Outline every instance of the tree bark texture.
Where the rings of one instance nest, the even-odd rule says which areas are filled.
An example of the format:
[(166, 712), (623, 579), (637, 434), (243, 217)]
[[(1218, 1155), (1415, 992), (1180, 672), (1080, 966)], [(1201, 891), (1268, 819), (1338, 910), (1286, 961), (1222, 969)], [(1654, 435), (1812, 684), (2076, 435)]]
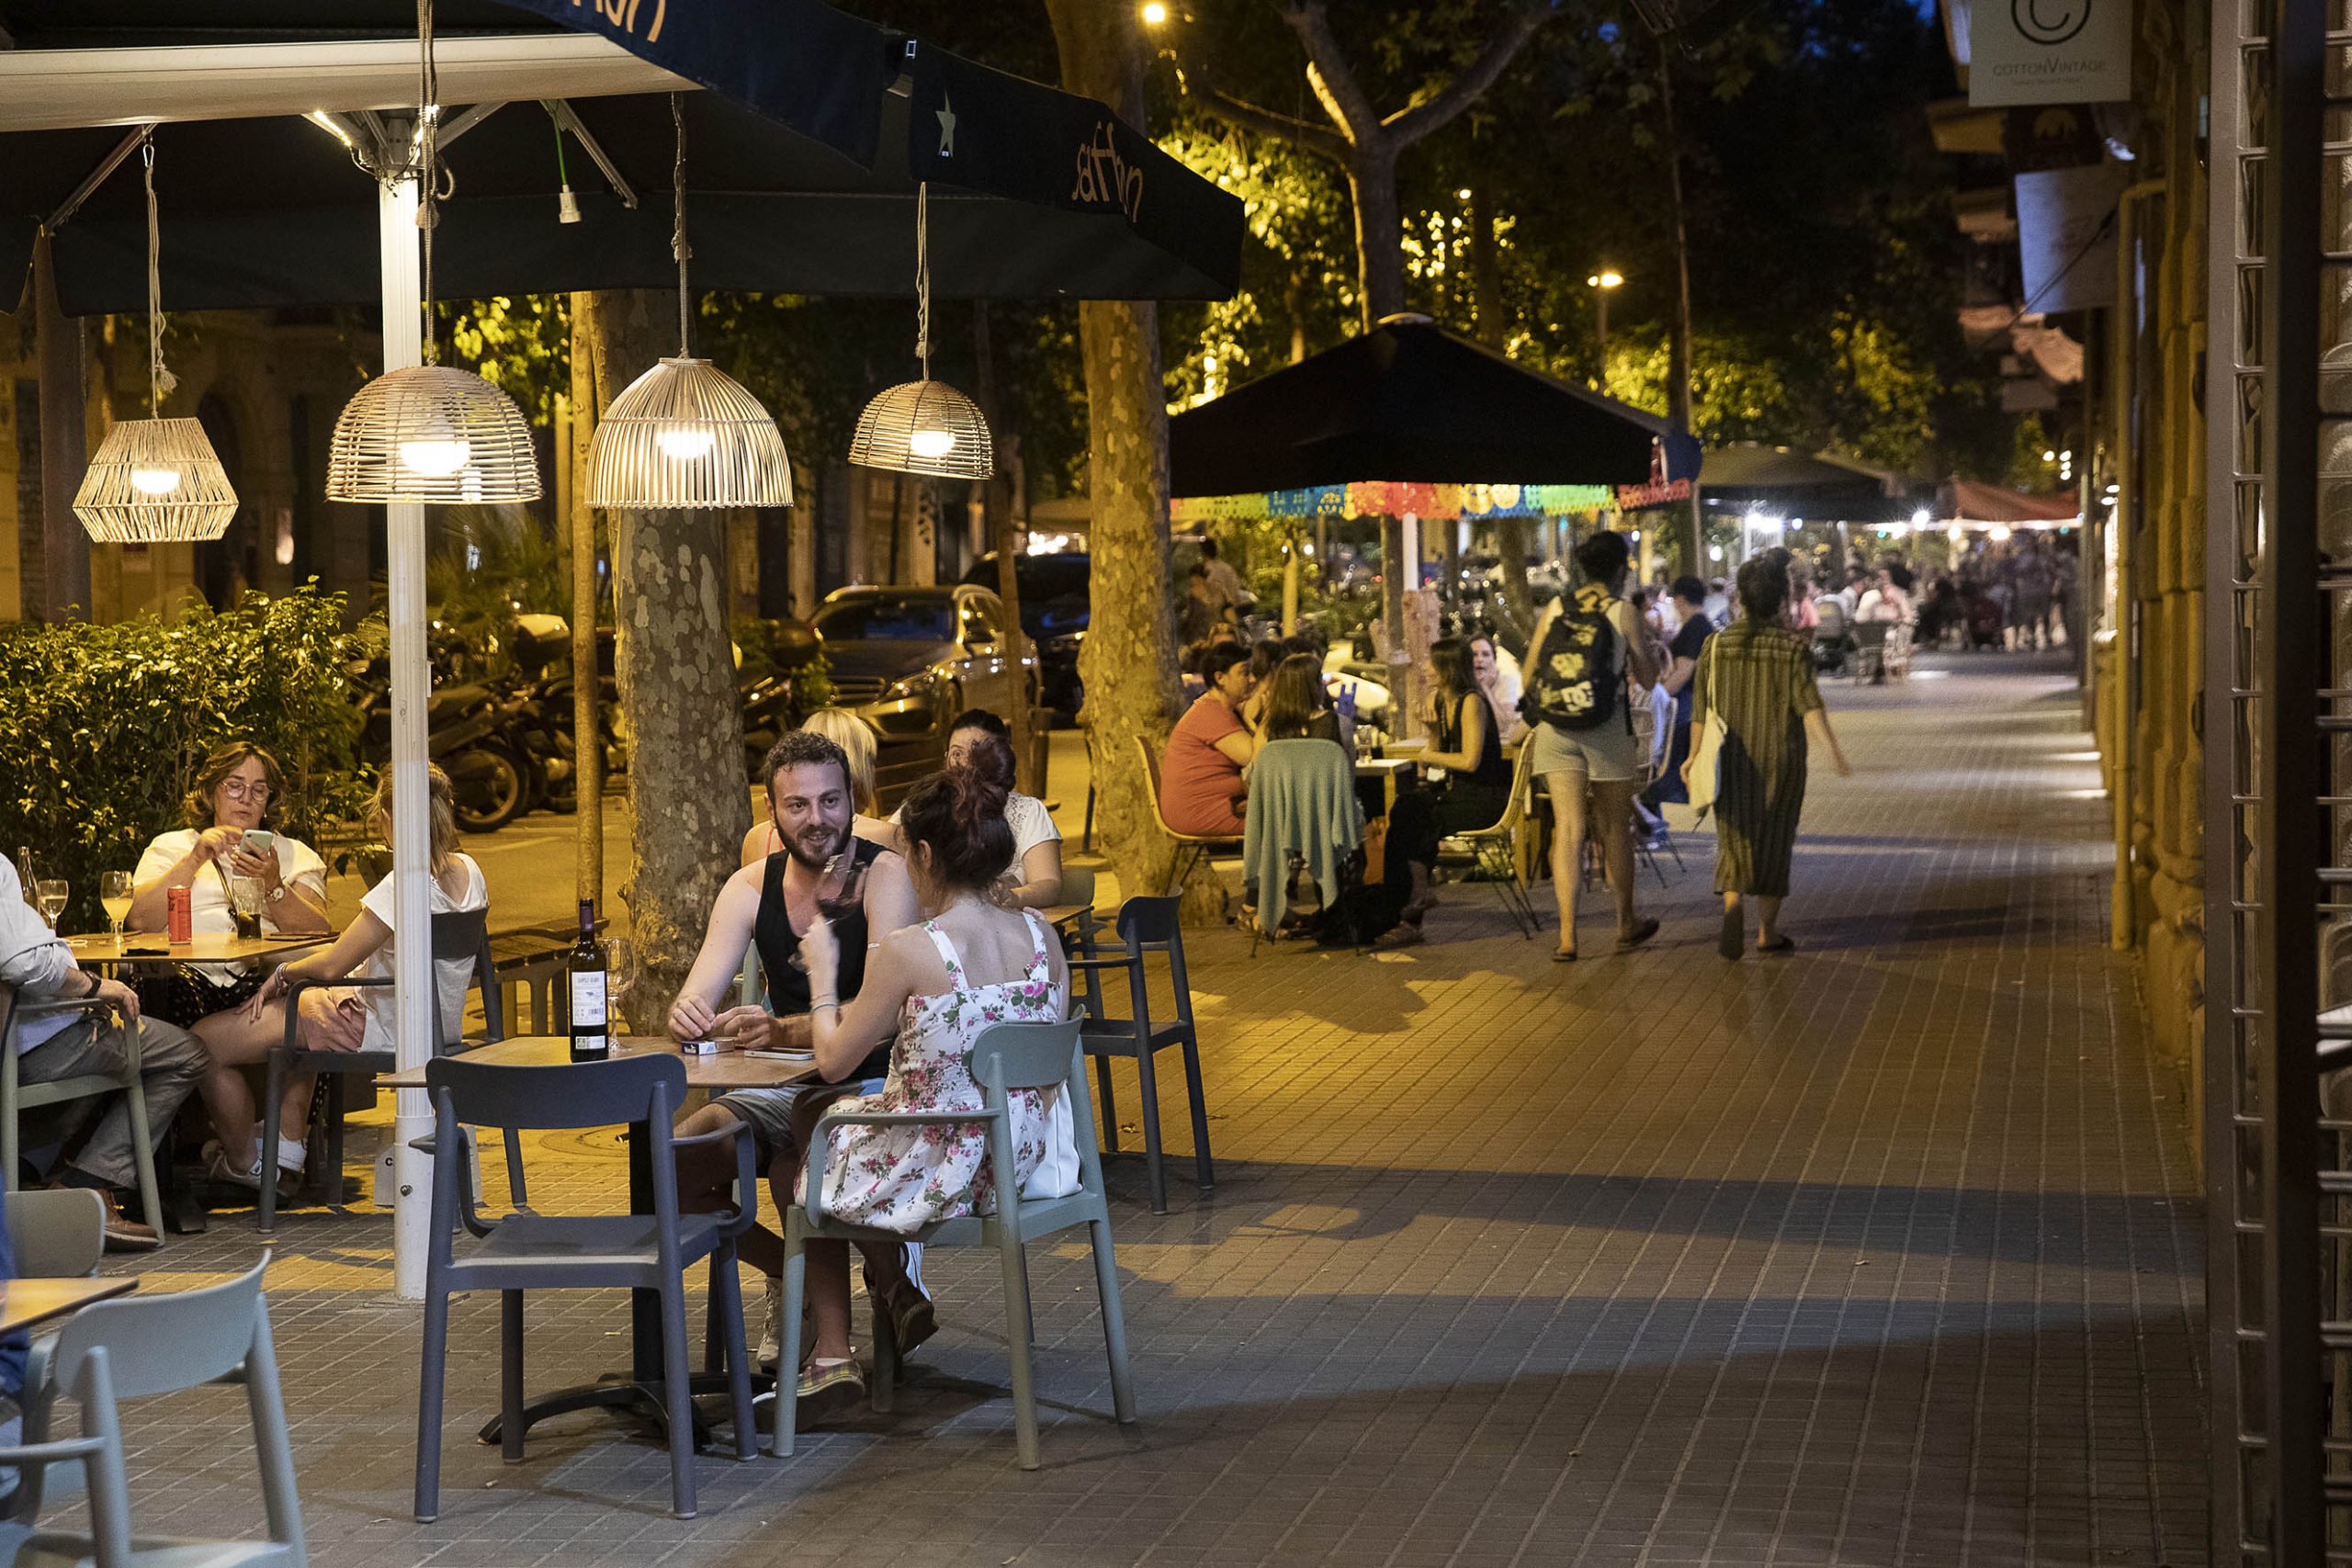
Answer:
[(1523, 517), (1506, 516), (1497, 519), (1498, 552), (1501, 558), (1501, 581), (1505, 603), (1517, 621), (1521, 637), (1532, 628), (1534, 615), (1526, 564), (1528, 550), (1527, 523)]
[(1358, 253), (1363, 328), (1368, 331), (1385, 317), (1406, 310), (1405, 274), (1401, 239), (1401, 216), (1395, 155), (1383, 144), (1358, 150), (1347, 165)]
[(1495, 206), (1491, 184), (1480, 178), (1471, 187), (1470, 274), (1476, 333), (1480, 341), (1499, 352), (1506, 348), (1509, 335), (1495, 230)]
[[(1151, 812), (1150, 784), (1133, 744), (1140, 737), (1156, 758), (1163, 752), (1179, 692), (1168, 580), (1167, 422), (1155, 305), (1140, 302), (1091, 301), (1080, 306), (1080, 328), (1090, 420), (1091, 613), (1080, 665), (1096, 795), (1096, 820), (1105, 853), (1124, 892), (1131, 896), (1165, 888), (1175, 850)], [(1142, 49), (1136, 8), (1129, 0), (1046, 0), (1066, 88), (1102, 100), (1133, 127), (1145, 128)]]
[(633, 739), (628, 792), (632, 812), (632, 873), (621, 892), (630, 909), (634, 960), (628, 1010), (633, 1025), (663, 1019), (690, 969), (717, 895), (736, 866), (741, 840), (751, 825), (740, 705), (729, 637), (724, 572), (725, 513), (700, 510), (616, 513), (613, 546), (619, 626), (619, 692)]

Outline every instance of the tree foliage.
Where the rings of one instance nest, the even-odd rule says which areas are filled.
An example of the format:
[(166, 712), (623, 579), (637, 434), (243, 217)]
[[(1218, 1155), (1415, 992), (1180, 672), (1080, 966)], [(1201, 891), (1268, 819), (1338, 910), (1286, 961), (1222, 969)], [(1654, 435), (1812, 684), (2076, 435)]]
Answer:
[(153, 835), (182, 825), (181, 802), (197, 764), (214, 746), (233, 739), (250, 739), (271, 751), (287, 770), (288, 795), (272, 806), (271, 821), (313, 840), (322, 826), (356, 817), (368, 784), (357, 756), (363, 716), (352, 695), (347, 667), (365, 657), (365, 636), (345, 631), (342, 599), (307, 585), (279, 598), (249, 592), (234, 608), (218, 611), (193, 597), (172, 622), (149, 614), (119, 623), (19, 624), (0, 637), (0, 682), (17, 697), (0, 707), (0, 845), (30, 847), (43, 874), (66, 876), (73, 886), (68, 921), (86, 929), (97, 919), (98, 874), (130, 868)]

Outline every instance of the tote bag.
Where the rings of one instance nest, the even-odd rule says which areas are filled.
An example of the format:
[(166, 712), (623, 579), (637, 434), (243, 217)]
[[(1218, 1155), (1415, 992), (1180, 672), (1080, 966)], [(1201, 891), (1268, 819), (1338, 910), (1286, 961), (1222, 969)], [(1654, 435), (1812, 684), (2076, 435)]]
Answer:
[[(1691, 744), (1690, 772), (1688, 784), (1689, 803), (1702, 820), (1717, 799), (1720, 755), (1724, 735), (1724, 723), (1712, 703)], [(1702, 667), (1712, 666), (1716, 640), (1710, 638), (1702, 660)], [(1710, 695), (1714, 688), (1710, 670)]]

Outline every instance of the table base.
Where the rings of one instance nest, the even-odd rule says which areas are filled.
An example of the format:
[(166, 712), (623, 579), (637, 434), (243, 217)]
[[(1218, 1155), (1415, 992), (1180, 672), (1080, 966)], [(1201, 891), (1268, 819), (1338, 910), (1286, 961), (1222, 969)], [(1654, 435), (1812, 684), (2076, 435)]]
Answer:
[[(540, 1420), (591, 1408), (628, 1414), (640, 1417), (653, 1433), (666, 1441), (669, 1428), (665, 1382), (636, 1379), (627, 1372), (616, 1371), (604, 1374), (596, 1383), (568, 1388), (526, 1401), (523, 1411), (525, 1433)], [(693, 1443), (698, 1452), (711, 1442), (714, 1424), (691, 1402), (709, 1397), (727, 1397), (730, 1392), (728, 1373), (697, 1372), (689, 1376), (689, 1398), (693, 1417)], [(493, 1416), (479, 1429), (478, 1439), (485, 1445), (502, 1445), (503, 1438), (503, 1416)], [(755, 1397), (773, 1387), (773, 1378), (756, 1371), (751, 1379)]]

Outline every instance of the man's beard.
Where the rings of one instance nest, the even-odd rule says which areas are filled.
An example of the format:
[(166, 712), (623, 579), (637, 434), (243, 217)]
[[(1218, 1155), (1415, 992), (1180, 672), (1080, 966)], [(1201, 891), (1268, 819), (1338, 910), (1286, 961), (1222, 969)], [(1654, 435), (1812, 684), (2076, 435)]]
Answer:
[[(808, 869), (820, 874), (826, 870), (830, 863), (847, 848), (851, 834), (849, 826), (845, 824), (837, 830), (830, 830), (813, 852), (803, 844), (802, 837), (778, 831), (786, 850), (793, 860)], [(817, 838), (817, 830), (804, 829), (803, 833), (811, 840)]]

